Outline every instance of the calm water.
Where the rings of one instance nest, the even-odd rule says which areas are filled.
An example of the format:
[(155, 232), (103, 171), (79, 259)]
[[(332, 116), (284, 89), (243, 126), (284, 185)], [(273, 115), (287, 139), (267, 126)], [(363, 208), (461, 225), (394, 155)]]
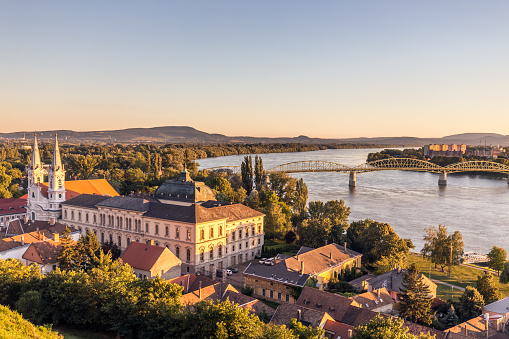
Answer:
[[(422, 248), (424, 229), (432, 225), (442, 224), (447, 226), (449, 231), (460, 230), (463, 235), (466, 251), (472, 250), (486, 252), (494, 245), (505, 248), (509, 252), (509, 186), (505, 180), (466, 175), (454, 176), (448, 175), (448, 187), (438, 187), (438, 174), (400, 171), (383, 171), (357, 174), (357, 187), (351, 190), (348, 185), (348, 174), (340, 173), (298, 173), (292, 175), (298, 178), (303, 178), (309, 190), (309, 201), (319, 200), (324, 201), (342, 199), (351, 210), (349, 221), (371, 218), (377, 221), (389, 223), (402, 238), (411, 238), (418, 251)], [(354, 166), (366, 162), (367, 154), (381, 149), (357, 149), (353, 150), (330, 150), (296, 153), (262, 154), (265, 169), (290, 162), (309, 160), (324, 160)], [(218, 166), (240, 166), (244, 155), (204, 159), (197, 160), (201, 168), (208, 168)]]

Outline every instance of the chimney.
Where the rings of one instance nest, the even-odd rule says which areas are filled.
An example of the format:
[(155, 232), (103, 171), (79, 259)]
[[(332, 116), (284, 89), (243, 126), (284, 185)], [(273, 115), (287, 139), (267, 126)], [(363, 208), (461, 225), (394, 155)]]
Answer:
[(24, 246), (25, 244), (24, 237), (22, 234), (21, 239), (21, 246)]
[(346, 253), (347, 249), (347, 244), (348, 243), (344, 242), (344, 250)]
[(402, 269), (400, 268), (402, 267), (398, 266), (397, 273), (400, 274)]
[(202, 286), (202, 281), (199, 281), (199, 300), (203, 299), (202, 298), (202, 292), (201, 294)]
[(55, 242), (59, 242), (59, 233), (54, 233), (53, 236), (53, 241)]
[(28, 215), (24, 215), (24, 219), (23, 220), (25, 221), (22, 221), (26, 224), (27, 224), (29, 220)]
[(304, 263), (302, 260), (301, 263), (300, 275), (303, 275), (304, 273)]
[(379, 299), (380, 297), (380, 289), (381, 288), (377, 289), (377, 295)]
[(154, 240), (150, 240), (150, 241), (149, 245), (152, 246), (154, 246)]
[(332, 252), (330, 252), (329, 255), (329, 259), (332, 260)]
[(348, 336), (346, 337), (351, 338), (353, 334), (353, 333), (352, 329), (348, 329)]
[(50, 218), (49, 224), (51, 225), (55, 225), (56, 221), (56, 219), (54, 218)]
[(298, 311), (297, 320), (300, 322), (302, 319), (302, 315), (301, 314), (302, 312), (299, 308)]
[(328, 243), (328, 240), (326, 238), (325, 240), (325, 245), (329, 244)]
[(464, 331), (464, 335), (467, 336), (468, 336), (468, 333), (467, 324), (465, 324)]
[(485, 324), (486, 336), (487, 339), (489, 336), (489, 314), (487, 313), (486, 312), (484, 316), (485, 320)]

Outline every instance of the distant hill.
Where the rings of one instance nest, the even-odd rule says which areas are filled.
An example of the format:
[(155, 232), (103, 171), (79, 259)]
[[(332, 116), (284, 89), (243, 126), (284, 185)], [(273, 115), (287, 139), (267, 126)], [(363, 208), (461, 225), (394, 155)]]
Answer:
[[(295, 137), (279, 137), (273, 138), (246, 136), (229, 136), (204, 132), (188, 126), (163, 126), (165, 127), (141, 128), (133, 128), (117, 130), (79, 132), (70, 130), (57, 130), (60, 141), (70, 143), (104, 143), (108, 144), (123, 143), (296, 143), (319, 144), (343, 144), (347, 143), (358, 144), (367, 144), (413, 146), (419, 146), (430, 143), (462, 143), (470, 145), (478, 145), (480, 140), (484, 143), (496, 145), (509, 145), (509, 136), (491, 133), (467, 133), (448, 136), (441, 138), (418, 138), (406, 136), (400, 137), (378, 137), (370, 138), (366, 137), (335, 139), (311, 138), (303, 135)], [(26, 139), (32, 140), (33, 131), (22, 131), (10, 133), (0, 133), (0, 140)], [(38, 138), (42, 141), (51, 141), (56, 131), (38, 131)]]

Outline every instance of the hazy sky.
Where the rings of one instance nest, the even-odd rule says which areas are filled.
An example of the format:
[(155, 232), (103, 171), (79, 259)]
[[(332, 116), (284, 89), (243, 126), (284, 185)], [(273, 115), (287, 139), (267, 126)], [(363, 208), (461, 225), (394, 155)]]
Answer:
[(509, 1), (450, 0), (302, 1), (297, 0), (219, 1), (139, 1), (22, 1), (0, 0), (0, 131), (62, 129), (95, 130), (172, 125), (188, 125), (207, 132), (230, 135), (339, 137), (378, 136), (411, 136), (435, 137), (464, 132), (492, 132), (509, 135)]

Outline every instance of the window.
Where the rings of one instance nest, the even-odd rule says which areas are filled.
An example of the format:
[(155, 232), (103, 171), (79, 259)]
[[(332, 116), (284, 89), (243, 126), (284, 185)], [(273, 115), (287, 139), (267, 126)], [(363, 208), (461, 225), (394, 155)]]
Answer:
[(242, 248), (242, 243), (239, 243), (239, 250), (243, 249)]
[(101, 243), (104, 243), (104, 234), (105, 233), (101, 232)]
[(118, 246), (121, 247), (121, 236), (118, 236)]
[(165, 236), (169, 236), (169, 229), (167, 225), (165, 228)]
[(209, 256), (210, 260), (213, 260), (214, 256), (213, 251), (214, 253), (214, 251), (213, 247), (210, 247), (209, 250), (209, 254), (210, 254)]
[(59, 194), (59, 199), (63, 198), (62, 197), (62, 194)]
[(274, 297), (274, 293), (271, 289), (270, 294), (270, 298), (272, 298), (273, 299)]
[(235, 245), (232, 245), (232, 252), (236, 251), (235, 250)]
[(249, 237), (249, 230), (246, 226), (245, 232), (245, 236), (246, 238)]
[(254, 238), (252, 241), (252, 246), (256, 245), (255, 244)]
[(159, 227), (156, 223), (155, 228), (155, 234), (158, 235), (159, 233)]
[(239, 229), (239, 239), (242, 239), (242, 230)]
[(282, 295), (279, 291), (278, 294), (278, 300), (282, 300)]
[(149, 223), (146, 223), (145, 227), (146, 225), (145, 229), (146, 227), (145, 232), (148, 233), (149, 233)]
[(221, 225), (219, 227), (219, 234), (217, 235), (222, 236), (223, 236), (223, 229)]
[(186, 259), (188, 262), (191, 261), (191, 253), (190, 249), (187, 249), (186, 252)]
[(64, 210), (64, 215), (67, 220), (67, 210)]
[(191, 240), (191, 230), (187, 230), (187, 240)]
[(89, 221), (89, 214), (87, 213), (86, 212), (85, 217), (86, 223), (90, 222)]
[(112, 244), (113, 242), (113, 238), (111, 234), (109, 236), (109, 240)]
[(204, 259), (204, 249), (202, 249), (204, 248), (200, 249), (200, 261), (202, 261), (203, 263)]
[(74, 220), (74, 211), (71, 211), (71, 220)]
[(214, 237), (214, 231), (213, 227), (210, 228), (209, 237), (212, 238)]
[(251, 236), (254, 236), (255, 234), (255, 226), (252, 226), (251, 231)]
[[(60, 178), (58, 181), (58, 188), (61, 188), (62, 186), (62, 181)], [(60, 193), (59, 198), (61, 198), (61, 194)]]
[(290, 297), (287, 293), (285, 296), (285, 301), (288, 302), (290, 301)]
[(96, 224), (96, 215), (93, 215), (93, 223)]
[(258, 242), (258, 244), (261, 244), (261, 239), (259, 237)]
[(246, 241), (245, 246), (246, 244), (246, 250), (248, 247), (248, 241)]
[(128, 246), (131, 242), (130, 238), (128, 236), (127, 240), (127, 244)]
[(35, 194), (36, 193), (32, 192), (32, 198), (35, 198)]
[(262, 296), (265, 297), (266, 295), (266, 290), (264, 289), (262, 289)]
[(202, 228), (200, 231), (200, 240), (204, 240), (204, 231)]
[(258, 233), (261, 233), (261, 224), (258, 224)]
[(222, 245), (218, 245), (218, 257), (222, 257)]
[(180, 229), (178, 226), (176, 229), (176, 236), (175, 236), (178, 240), (180, 237)]
[(235, 241), (235, 231), (233, 231), (232, 234), (232, 241)]
[(180, 258), (180, 250), (179, 246), (176, 246), (175, 254), (177, 258)]

